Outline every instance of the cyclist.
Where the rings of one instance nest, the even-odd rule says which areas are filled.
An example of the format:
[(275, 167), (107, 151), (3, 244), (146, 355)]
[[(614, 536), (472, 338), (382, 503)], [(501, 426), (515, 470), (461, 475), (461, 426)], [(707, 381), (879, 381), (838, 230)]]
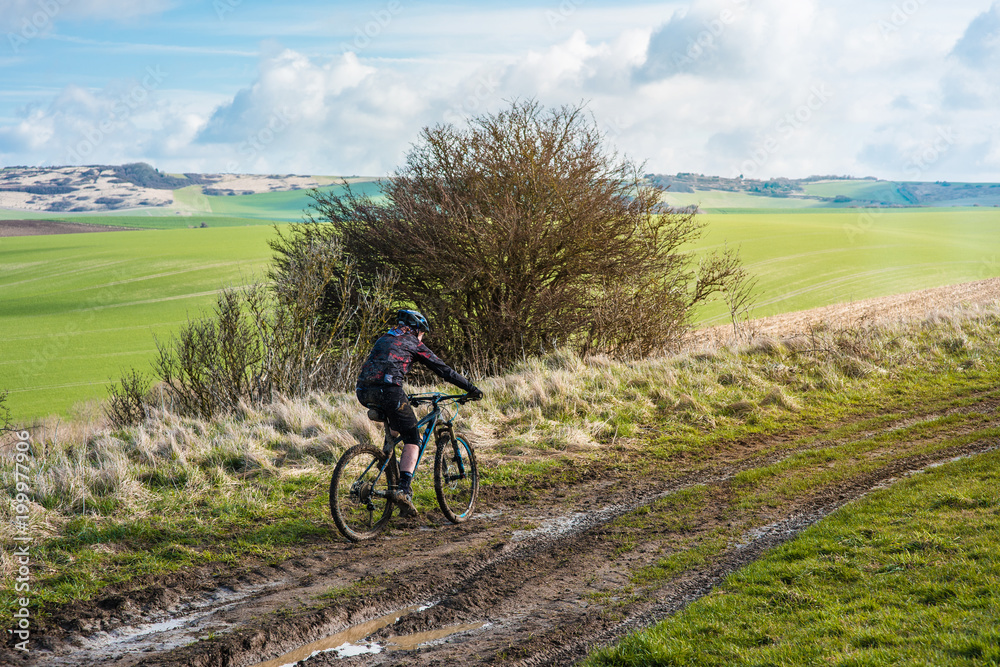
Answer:
[(401, 384), (414, 361), (420, 362), (440, 377), (464, 390), (474, 399), (482, 398), (482, 392), (471, 382), (448, 366), (422, 342), (424, 334), (429, 332), (428, 320), (417, 310), (398, 310), (396, 325), (377, 339), (359, 374), (356, 392), (359, 402), (367, 407), (375, 407), (383, 411), (393, 432), (401, 434), (404, 445), (399, 463), (400, 477), (398, 488), (391, 492), (391, 498), (401, 506), (401, 516), (412, 516), (417, 513), (412, 500), (411, 481), (419, 453), (417, 419)]

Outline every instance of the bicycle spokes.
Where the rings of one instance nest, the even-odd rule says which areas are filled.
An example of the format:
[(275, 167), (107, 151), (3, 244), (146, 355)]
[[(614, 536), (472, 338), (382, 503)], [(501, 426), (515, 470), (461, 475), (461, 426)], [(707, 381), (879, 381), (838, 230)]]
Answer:
[(464, 521), (472, 514), (478, 491), (478, 473), (474, 453), (470, 445), (462, 438), (449, 435), (439, 440), (435, 463), (435, 489), (440, 507), (447, 518), (456, 523)]
[(330, 509), (338, 528), (349, 539), (355, 541), (372, 538), (386, 526), (391, 515), (392, 503), (388, 496), (388, 490), (395, 481), (395, 472), (387, 463), (385, 456), (380, 449), (366, 445), (359, 445), (352, 448), (342, 456), (335, 469), (330, 487)]

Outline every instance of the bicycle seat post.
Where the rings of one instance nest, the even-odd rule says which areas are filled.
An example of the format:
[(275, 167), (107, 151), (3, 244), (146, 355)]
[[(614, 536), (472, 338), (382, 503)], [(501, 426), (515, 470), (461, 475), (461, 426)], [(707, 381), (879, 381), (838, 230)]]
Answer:
[(383, 422), (384, 437), (383, 452), (386, 454), (391, 455), (394, 451), (395, 444), (391, 429), (387, 418)]

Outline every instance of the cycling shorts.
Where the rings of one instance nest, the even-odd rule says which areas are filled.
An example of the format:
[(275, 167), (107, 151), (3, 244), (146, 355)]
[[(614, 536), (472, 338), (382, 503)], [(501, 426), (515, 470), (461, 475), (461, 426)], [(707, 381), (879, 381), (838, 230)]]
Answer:
[(361, 404), (367, 407), (375, 407), (381, 410), (386, 416), (391, 429), (401, 434), (403, 442), (409, 444), (419, 444), (418, 420), (402, 387), (390, 384), (378, 386), (359, 386), (356, 391), (357, 398)]

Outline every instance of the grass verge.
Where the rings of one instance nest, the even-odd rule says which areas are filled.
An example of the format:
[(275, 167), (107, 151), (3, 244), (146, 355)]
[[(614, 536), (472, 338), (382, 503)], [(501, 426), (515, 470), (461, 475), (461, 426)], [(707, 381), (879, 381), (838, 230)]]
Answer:
[(585, 664), (591, 667), (642, 665), (888, 665), (911, 664), (983, 665), (1000, 663), (1000, 632), (995, 620), (1000, 617), (1000, 549), (1000, 453), (992, 452), (934, 468), (843, 508), (758, 562), (731, 576), (724, 586), (655, 628), (629, 636), (616, 646), (596, 652)]

